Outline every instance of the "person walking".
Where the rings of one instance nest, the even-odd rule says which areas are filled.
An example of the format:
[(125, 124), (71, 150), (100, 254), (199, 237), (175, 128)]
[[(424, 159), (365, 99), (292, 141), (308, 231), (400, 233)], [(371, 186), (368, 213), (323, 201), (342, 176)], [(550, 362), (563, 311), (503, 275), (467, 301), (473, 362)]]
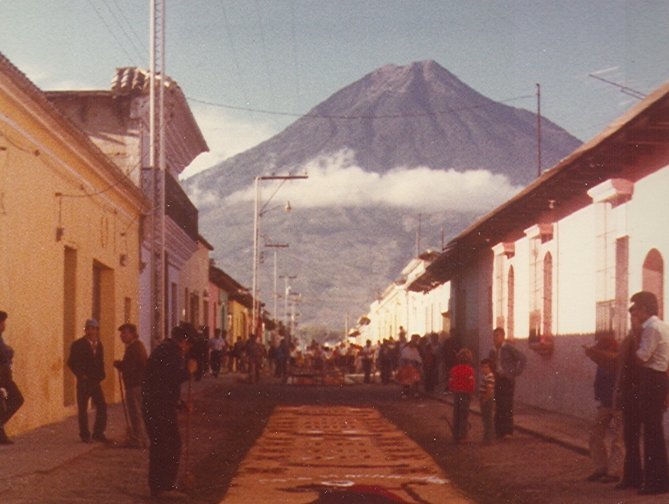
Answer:
[(633, 326), (638, 325), (641, 329), (636, 358), (640, 366), (639, 375), (639, 418), (643, 435), (643, 480), (639, 493), (643, 495), (663, 494), (669, 492), (669, 471), (663, 426), (663, 416), (667, 397), (668, 385), (667, 371), (669, 367), (669, 325), (658, 318), (659, 308), (657, 298), (652, 292), (642, 291), (632, 295), (629, 311)]
[(130, 323), (125, 323), (118, 328), (120, 338), (125, 345), (125, 351), (123, 359), (114, 361), (114, 367), (120, 371), (125, 392), (125, 400), (127, 408), (128, 418), (130, 423), (126, 439), (123, 446), (129, 448), (145, 448), (147, 438), (142, 413), (142, 407), (141, 386), (147, 360), (147, 353), (144, 345), (139, 339), (136, 326)]
[(4, 426), (20, 408), (24, 402), (24, 398), (19, 388), (13, 379), (12, 367), (14, 352), (12, 348), (4, 341), (3, 336), (6, 326), (8, 315), (5, 311), (0, 311), (0, 394), (2, 394), (0, 401), (4, 402), (4, 406), (0, 414), (0, 444), (4, 445), (13, 444), (6, 434)]
[(495, 382), (495, 429), (497, 438), (502, 439), (513, 434), (514, 429), (513, 414), (513, 405), (515, 389), (515, 380), (522, 372), (526, 364), (526, 356), (507, 341), (504, 329), (498, 326), (493, 332), (493, 348), (490, 352), (490, 359), (494, 362)]
[(371, 376), (375, 353), (371, 340), (367, 339), (364, 347), (360, 351), (362, 367), (364, 376), (364, 383), (367, 384), (371, 383)]
[(265, 356), (265, 347), (257, 339), (257, 335), (251, 334), (246, 346), (246, 354), (248, 358), (248, 365), (249, 383), (258, 383), (260, 379), (260, 374)]
[(401, 397), (406, 399), (411, 396), (419, 398), (419, 386), (422, 379), (422, 370), (423, 362), (418, 347), (420, 336), (417, 334), (413, 334), (409, 343), (408, 343), (401, 348), (399, 366), (397, 373), (397, 380), (402, 386)]
[(171, 330), (171, 338), (167, 339), (154, 349), (148, 359), (142, 383), (142, 406), (145, 424), (149, 439), (149, 468), (148, 481), (152, 498), (185, 498), (185, 495), (177, 491), (176, 484), (181, 452), (181, 441), (178, 420), (178, 409), (183, 406), (180, 400), (181, 384), (197, 371), (197, 360), (192, 358), (184, 363), (184, 358), (193, 345), (193, 336), (186, 328), (178, 326)]
[(210, 368), (213, 376), (218, 378), (221, 368), (222, 358), (225, 348), (225, 340), (220, 329), (214, 329), (215, 336), (209, 342), (209, 346), (210, 352), (209, 356), (210, 362)]
[[(590, 430), (589, 444), (594, 470), (585, 480), (593, 482), (613, 483), (620, 480), (623, 457), (622, 434), (622, 413), (620, 409), (614, 406), (614, 393), (616, 377), (616, 364), (618, 356), (618, 345), (613, 335), (601, 335), (594, 346), (584, 346), (585, 353), (597, 366), (594, 384), (594, 395), (598, 405), (594, 420)], [(610, 431), (610, 448), (605, 442)]]
[[(101, 384), (105, 377), (103, 344), (99, 341), (99, 322), (95, 319), (88, 319), (85, 324), (84, 331), (84, 336), (74, 341), (71, 346), (67, 364), (77, 379), (76, 390), (78, 413), (79, 434), (82, 441), (87, 443), (93, 440), (103, 442), (109, 441), (105, 435), (107, 420), (107, 407)], [(92, 401), (96, 411), (92, 437), (89, 430), (88, 415), (88, 401)]]

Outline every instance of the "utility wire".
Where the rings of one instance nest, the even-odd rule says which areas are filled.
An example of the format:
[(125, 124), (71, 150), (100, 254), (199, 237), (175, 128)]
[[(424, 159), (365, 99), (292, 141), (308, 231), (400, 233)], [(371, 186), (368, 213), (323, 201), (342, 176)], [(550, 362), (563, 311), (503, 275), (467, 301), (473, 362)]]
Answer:
[(274, 90), (271, 77), (267, 52), (267, 48), (265, 39), (264, 26), (262, 20), (261, 9), (258, 0), (254, 2), (257, 17), (260, 34), (261, 42), (262, 58), (268, 83), (269, 91), (271, 97), (275, 96)]
[(295, 109), (300, 108), (300, 91), (299, 68), (298, 55), (296, 37), (296, 25), (295, 4), (294, 0), (290, 0), (291, 27), (291, 35), (292, 49), (295, 83)]
[(249, 102), (247, 90), (243, 76), (240, 63), (237, 54), (237, 49), (232, 36), (232, 32), (229, 20), (225, 6), (225, 0), (221, 0), (221, 6), (224, 22), (225, 30), (228, 38), (228, 42), (232, 50), (232, 57), (238, 76), (242, 91), (244, 102), (248, 104)]
[(467, 110), (471, 110), (490, 107), (500, 103), (507, 103), (535, 97), (535, 94), (524, 95), (503, 100), (496, 101), (489, 104), (476, 105), (467, 107), (456, 107), (438, 111), (407, 114), (358, 115), (344, 115), (311, 113), (303, 114), (284, 111), (280, 111), (237, 106), (204, 100), (188, 96), (188, 100), (206, 105), (227, 109), (272, 115), (305, 118), (330, 119), (349, 120), (372, 119), (397, 119), (421, 117), (428, 117), (452, 113)]
[(118, 37), (102, 14), (92, 0), (88, 0), (89, 5), (91, 6), (108, 31), (116, 41), (118, 45), (128, 58), (130, 62), (134, 60), (134, 59), (127, 50), (122, 40)]
[[(118, 4), (117, 0), (112, 0), (115, 8), (122, 18), (124, 22), (125, 26), (127, 26), (130, 32), (130, 34), (125, 30), (121, 21), (117, 21), (119, 25), (128, 38), (139, 57), (140, 61), (144, 60), (149, 51), (148, 51), (145, 40), (139, 36), (132, 23), (125, 14), (123, 8)], [(118, 19), (108, 4), (107, 6), (114, 17)], [(131, 33), (134, 37), (130, 36)]]

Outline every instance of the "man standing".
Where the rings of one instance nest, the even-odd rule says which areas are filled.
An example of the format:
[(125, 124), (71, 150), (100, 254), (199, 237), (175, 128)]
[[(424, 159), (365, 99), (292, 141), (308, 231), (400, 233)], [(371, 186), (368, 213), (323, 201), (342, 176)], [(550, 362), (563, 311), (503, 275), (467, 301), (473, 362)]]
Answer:
[(2, 337), (8, 316), (6, 312), (0, 310), (0, 392), (3, 396), (6, 406), (4, 410), (0, 415), (0, 443), (5, 445), (14, 443), (6, 436), (4, 426), (23, 404), (24, 399), (17, 385), (13, 380), (12, 371), (12, 363), (14, 352), (12, 348), (5, 343)]
[[(605, 483), (619, 482), (623, 458), (622, 435), (622, 414), (618, 404), (614, 405), (614, 394), (616, 379), (616, 364), (618, 360), (618, 345), (613, 335), (604, 334), (599, 336), (594, 346), (584, 346), (585, 353), (597, 366), (594, 384), (594, 393), (595, 399), (598, 403), (596, 415), (590, 430), (589, 447), (594, 470), (586, 479), (592, 482), (597, 481)], [(607, 447), (607, 435), (610, 431), (611, 436), (610, 447)]]
[(249, 383), (258, 383), (260, 378), (260, 373), (265, 355), (265, 348), (258, 340), (256, 335), (251, 334), (246, 346), (246, 354), (248, 359), (249, 373)]
[(495, 382), (495, 401), (496, 405), (495, 416), (495, 429), (497, 438), (502, 439), (513, 434), (514, 427), (513, 420), (513, 404), (515, 388), (515, 380), (522, 372), (526, 364), (526, 356), (505, 339), (505, 330), (498, 326), (493, 332), (493, 348), (490, 352), (490, 359), (494, 362)]
[(147, 360), (147, 353), (144, 345), (139, 339), (136, 326), (130, 323), (125, 323), (118, 328), (120, 337), (125, 345), (125, 351), (123, 359), (114, 361), (114, 366), (120, 371), (125, 391), (125, 398), (130, 425), (128, 431), (128, 437), (123, 446), (130, 448), (144, 448), (146, 444), (146, 434), (142, 417), (141, 404), (141, 386)]
[(215, 329), (215, 337), (209, 341), (209, 346), (210, 352), (209, 356), (210, 362), (210, 368), (213, 376), (218, 378), (221, 368), (222, 358), (225, 348), (225, 340), (220, 329)]
[(647, 495), (660, 494), (669, 492), (669, 480), (667, 456), (662, 422), (667, 394), (667, 370), (669, 366), (669, 326), (658, 318), (658, 303), (654, 293), (642, 291), (633, 295), (631, 299), (632, 305), (629, 310), (633, 327), (637, 322), (642, 328), (636, 356), (640, 365), (639, 388), (639, 413), (644, 439), (643, 444), (644, 448), (643, 483), (638, 493)]
[(181, 383), (187, 380), (197, 369), (197, 361), (190, 358), (185, 366), (184, 357), (193, 346), (193, 336), (186, 328), (177, 326), (172, 330), (171, 337), (160, 344), (151, 354), (148, 360), (142, 385), (143, 415), (150, 441), (149, 450), (149, 485), (152, 497), (165, 498), (186, 496), (176, 491), (176, 481), (180, 459), (181, 443), (177, 415), (177, 411), (181, 405), (180, 396)]
[(374, 349), (372, 346), (371, 340), (367, 339), (365, 345), (360, 352), (362, 365), (364, 376), (364, 383), (367, 384), (371, 383), (371, 375), (374, 358)]
[[(106, 428), (107, 418), (107, 408), (105, 400), (100, 384), (105, 377), (103, 347), (99, 339), (99, 325), (96, 319), (88, 319), (85, 324), (85, 335), (72, 343), (67, 363), (77, 379), (77, 396), (79, 431), (81, 440), (87, 443), (93, 440), (104, 442), (108, 441), (104, 433)], [(92, 438), (89, 430), (88, 421), (88, 400), (92, 400), (96, 413)]]

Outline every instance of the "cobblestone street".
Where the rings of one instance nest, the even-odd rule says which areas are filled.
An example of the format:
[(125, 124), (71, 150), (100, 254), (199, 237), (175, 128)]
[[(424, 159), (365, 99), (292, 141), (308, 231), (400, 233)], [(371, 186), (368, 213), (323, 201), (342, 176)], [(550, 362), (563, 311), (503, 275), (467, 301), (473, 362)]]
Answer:
[[(592, 468), (585, 454), (520, 430), (511, 439), (488, 446), (481, 443), (480, 417), (472, 413), (470, 443), (453, 445), (446, 420), (452, 414), (449, 402), (427, 397), (402, 401), (396, 385), (286, 386), (268, 381), (259, 385), (239, 384), (236, 374), (217, 379), (206, 377), (195, 385), (195, 405), (190, 436), (190, 461), (188, 469), (194, 476), (194, 485), (187, 489), (191, 503), (327, 502), (333, 494), (360, 484), (357, 489), (389, 492), (409, 503), (475, 502), (484, 503), (662, 503), (667, 496), (641, 497), (630, 491), (615, 491), (611, 485), (583, 481)], [(74, 417), (64, 422), (15, 437), (15, 445), (2, 446), (0, 490), (1, 503), (149, 503), (147, 481), (147, 450), (128, 450), (100, 444), (88, 445), (78, 442)], [(111, 407), (109, 436), (119, 440), (124, 430), (122, 411), (118, 405)], [(389, 500), (357, 500), (350, 494), (346, 499), (338, 494), (336, 502), (394, 502)]]

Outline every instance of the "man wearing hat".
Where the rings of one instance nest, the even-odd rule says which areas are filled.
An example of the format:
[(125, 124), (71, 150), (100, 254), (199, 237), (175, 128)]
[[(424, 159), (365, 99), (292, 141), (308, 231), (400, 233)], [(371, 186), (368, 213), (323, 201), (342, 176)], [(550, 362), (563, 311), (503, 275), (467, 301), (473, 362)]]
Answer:
[(663, 427), (663, 417), (668, 388), (667, 373), (669, 366), (669, 326), (658, 318), (659, 309), (656, 295), (647, 291), (641, 291), (632, 296), (629, 311), (633, 327), (640, 326), (641, 330), (638, 347), (636, 351), (636, 359), (640, 366), (638, 408), (643, 434), (643, 482), (638, 493), (650, 495), (669, 492), (669, 472)]
[[(77, 397), (79, 432), (81, 440), (87, 443), (93, 440), (103, 442), (108, 441), (104, 433), (106, 428), (107, 418), (107, 407), (100, 383), (105, 377), (103, 347), (99, 339), (99, 322), (94, 319), (88, 319), (85, 324), (85, 335), (73, 342), (70, 348), (70, 353), (67, 364), (77, 378)], [(92, 437), (89, 429), (88, 420), (88, 405), (90, 399), (93, 403), (96, 413)]]
[(123, 446), (129, 448), (144, 448), (146, 444), (146, 434), (142, 414), (141, 386), (147, 359), (147, 353), (144, 345), (139, 338), (136, 325), (129, 323), (124, 323), (118, 329), (120, 337), (125, 346), (125, 352), (122, 360), (114, 360), (114, 367), (119, 370), (125, 391), (124, 397), (127, 408), (127, 420), (129, 420), (127, 438)]

